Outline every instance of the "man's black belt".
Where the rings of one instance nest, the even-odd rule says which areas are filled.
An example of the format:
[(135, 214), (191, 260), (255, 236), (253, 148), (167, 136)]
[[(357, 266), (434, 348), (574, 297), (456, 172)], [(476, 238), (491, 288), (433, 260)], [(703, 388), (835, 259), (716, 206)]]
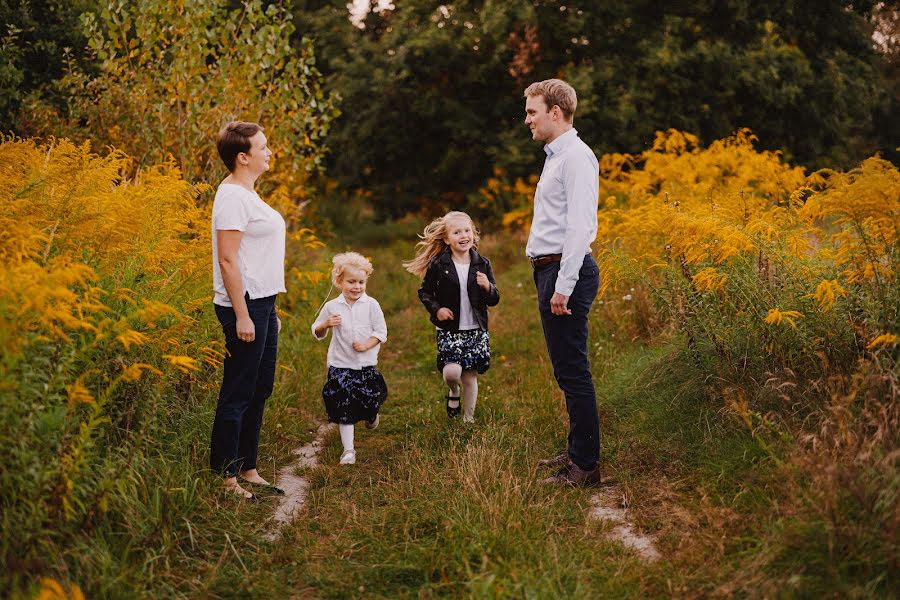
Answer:
[(550, 254), (532, 258), (529, 259), (533, 268), (537, 268), (543, 266), (553, 263), (557, 263), (561, 261), (562, 254)]

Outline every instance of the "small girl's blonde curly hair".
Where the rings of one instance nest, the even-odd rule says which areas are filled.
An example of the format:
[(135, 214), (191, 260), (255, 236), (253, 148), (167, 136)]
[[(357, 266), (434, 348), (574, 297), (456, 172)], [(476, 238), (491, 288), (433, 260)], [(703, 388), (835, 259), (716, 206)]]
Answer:
[(416, 254), (413, 260), (402, 263), (406, 270), (420, 277), (424, 276), (431, 261), (448, 247), (446, 242), (448, 223), (460, 220), (466, 220), (472, 224), (473, 238), (473, 247), (477, 248), (480, 238), (480, 234), (471, 218), (467, 213), (459, 211), (451, 211), (443, 216), (434, 220), (425, 227), (423, 234), (419, 235), (421, 241), (416, 244)]
[(372, 263), (364, 256), (356, 252), (346, 252), (338, 254), (333, 257), (332, 281), (335, 286), (339, 285), (343, 277), (344, 273), (347, 269), (358, 269), (364, 272), (368, 278), (374, 270)]

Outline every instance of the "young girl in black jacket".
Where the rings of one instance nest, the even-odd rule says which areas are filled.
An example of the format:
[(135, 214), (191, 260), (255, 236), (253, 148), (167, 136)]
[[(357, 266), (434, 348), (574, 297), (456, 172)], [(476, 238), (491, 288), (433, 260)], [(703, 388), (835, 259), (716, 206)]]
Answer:
[(460, 414), (460, 396), (462, 396), (464, 422), (473, 422), (478, 390), (477, 375), (486, 371), (490, 365), (490, 350), (487, 307), (499, 304), (499, 294), (489, 260), (476, 251), (479, 235), (470, 217), (465, 212), (453, 211), (431, 222), (425, 229), (413, 260), (403, 264), (408, 271), (424, 278), (417, 295), (430, 313), (431, 322), (437, 327), (437, 368), (449, 388), (446, 398), (447, 415), (452, 418)]

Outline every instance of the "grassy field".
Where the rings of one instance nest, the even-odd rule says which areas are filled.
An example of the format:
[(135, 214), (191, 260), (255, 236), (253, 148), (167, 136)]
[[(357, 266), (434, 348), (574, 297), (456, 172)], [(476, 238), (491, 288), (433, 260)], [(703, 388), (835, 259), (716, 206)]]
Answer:
[[(276, 498), (249, 505), (220, 492), (204, 467), (215, 390), (199, 390), (189, 412), (171, 417), (183, 451), (173, 459), (160, 443), (159, 457), (122, 476), (138, 496), (118, 521), (98, 522), (92, 534), (69, 542), (65, 556), (51, 557), (59, 579), (78, 584), (89, 597), (330, 598), (565, 598), (890, 596), (897, 582), (884, 551), (892, 538), (889, 531), (867, 560), (866, 548), (842, 546), (826, 520), (803, 504), (812, 494), (789, 477), (792, 440), (754, 434), (712, 391), (677, 337), (662, 335), (651, 345), (624, 338), (607, 303), (596, 305), (591, 334), (592, 363), (600, 400), (603, 469), (619, 480), (636, 528), (654, 537), (663, 559), (651, 564), (603, 535), (613, 525), (588, 518), (591, 490), (543, 487), (535, 461), (564, 447), (566, 424), (564, 401), (553, 380), (540, 329), (530, 268), (522, 256), (522, 240), (490, 237), (481, 247), (494, 263), (502, 300), (491, 314), (493, 363), (481, 380), (475, 425), (447, 419), (442, 400), (445, 393), (434, 365), (433, 329), (415, 295), (419, 281), (399, 266), (412, 253), (414, 239), (358, 249), (370, 255), (376, 268), (368, 292), (382, 303), (390, 332), (379, 361), (390, 390), (379, 430), (356, 430), (357, 465), (338, 466), (340, 440), (331, 435), (318, 468), (306, 472), (313, 485), (305, 511), (272, 543), (265, 538)], [(319, 392), (324, 381), (326, 344), (314, 341), (308, 330), (320, 298), (310, 298), (285, 314), (278, 383), (264, 423), (260, 470), (267, 479), (292, 459), (291, 450), (310, 440), (324, 413)], [(330, 253), (306, 251), (304, 270), (326, 265)], [(866, 521), (865, 509), (845, 517), (850, 527)]]
[[(447, 420), (441, 400), (445, 392), (434, 366), (433, 331), (415, 295), (418, 281), (398, 266), (411, 254), (411, 240), (369, 250), (376, 268), (368, 291), (384, 305), (391, 338), (382, 351), (380, 365), (391, 389), (379, 430), (357, 432), (358, 464), (352, 468), (338, 466), (339, 443), (332, 439), (321, 467), (311, 473), (313, 491), (306, 513), (284, 532), (283, 540), (257, 554), (253, 590), (261, 596), (291, 593), (299, 597), (417, 597), (542, 598), (818, 595), (876, 596), (891, 588), (882, 557), (854, 564), (853, 552), (841, 558), (825, 523), (804, 512), (787, 494), (810, 492), (785, 483), (791, 442), (755, 434), (714, 395), (677, 337), (650, 347), (621, 337), (622, 329), (609, 322), (608, 304), (596, 304), (592, 328), (592, 361), (600, 398), (604, 469), (619, 480), (639, 530), (655, 536), (664, 559), (651, 565), (602, 535), (611, 525), (587, 518), (590, 490), (543, 488), (535, 461), (564, 446), (566, 423), (564, 401), (553, 380), (541, 333), (530, 268), (521, 257), (521, 241), (489, 238), (481, 249), (495, 262), (502, 302), (492, 313), (492, 368), (481, 379), (475, 426)], [(303, 368), (313, 364), (311, 382), (295, 387), (299, 411), (306, 419), (322, 414), (318, 392), (323, 377), (325, 344), (312, 351), (304, 344)]]
[[(399, 262), (410, 253), (410, 243), (372, 252), (376, 271), (370, 282), (370, 293), (382, 302), (388, 319), (390, 340), (382, 351), (380, 363), (391, 390), (379, 431), (358, 433), (358, 464), (352, 468), (337, 466), (338, 442), (333, 443), (324, 457), (325, 465), (312, 473), (314, 489), (307, 512), (288, 531), (265, 565), (271, 581), (260, 588), (274, 594), (283, 585), (326, 597), (377, 596), (585, 597), (602, 592), (619, 596), (638, 595), (649, 575), (627, 551), (601, 541), (598, 528), (585, 517), (589, 491), (546, 489), (537, 484), (536, 460), (564, 445), (564, 403), (555, 387), (541, 337), (529, 267), (513, 257), (520, 249), (493, 254), (498, 265), (501, 304), (493, 314), (493, 367), (481, 380), (476, 425), (446, 419), (442, 399), (444, 391), (434, 366), (433, 330), (415, 296), (418, 280), (399, 269)], [(314, 414), (319, 409), (319, 376), (302, 397), (301, 404)], [(312, 360), (322, 365), (324, 345)], [(614, 355), (608, 352), (597, 363)]]
[[(222, 506), (244, 522), (244, 535), (233, 553), (218, 539), (222, 555), (203, 586), (210, 594), (225, 596), (249, 594), (258, 597), (513, 597), (536, 598), (634, 597), (709, 594), (727, 585), (744, 552), (752, 551), (752, 534), (729, 540), (742, 507), (753, 512), (770, 500), (752, 481), (767, 474), (765, 454), (742, 426), (717, 414), (718, 408), (705, 401), (702, 381), (687, 367), (682, 371), (675, 346), (644, 347), (610, 337), (599, 314), (592, 324), (593, 366), (600, 392), (604, 470), (620, 479), (639, 529), (656, 535), (665, 560), (650, 565), (602, 535), (607, 524), (587, 519), (590, 490), (541, 487), (535, 460), (564, 446), (566, 424), (564, 401), (554, 382), (541, 335), (530, 271), (515, 240), (488, 240), (482, 249), (495, 261), (502, 302), (492, 313), (493, 367), (481, 379), (475, 426), (447, 420), (442, 403), (444, 392), (434, 365), (433, 331), (415, 294), (419, 282), (400, 268), (400, 261), (411, 254), (411, 241), (369, 251), (376, 268), (368, 291), (381, 302), (387, 315), (390, 339), (381, 352), (380, 366), (391, 388), (381, 426), (376, 432), (357, 431), (358, 464), (350, 468), (338, 466), (339, 441), (331, 439), (321, 466), (310, 473), (313, 488), (306, 511), (271, 545), (252, 533), (263, 530), (267, 507)], [(312, 315), (298, 315), (284, 344), (282, 383), (266, 424), (266, 433), (279, 432), (264, 451), (287, 461), (290, 442), (307, 441), (322, 411), (319, 391), (324, 375), (325, 344), (310, 343), (306, 329)]]

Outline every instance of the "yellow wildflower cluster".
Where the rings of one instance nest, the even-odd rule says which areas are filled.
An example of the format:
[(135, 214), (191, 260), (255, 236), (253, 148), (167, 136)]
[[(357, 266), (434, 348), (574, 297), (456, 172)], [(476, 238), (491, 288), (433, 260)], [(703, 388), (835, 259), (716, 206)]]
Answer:
[(40, 589), (34, 600), (84, 600), (85, 597), (79, 586), (73, 584), (67, 588), (52, 578), (45, 577), (40, 579)]
[[(753, 146), (757, 140), (749, 130), (742, 130), (703, 149), (695, 135), (671, 130), (658, 132), (651, 148), (639, 154), (610, 154), (601, 156), (597, 251), (602, 273), (601, 292), (642, 287), (650, 291), (660, 310), (686, 334), (693, 350), (704, 345), (725, 365), (766, 349), (761, 368), (771, 368), (771, 359), (793, 368), (805, 360), (807, 366), (820, 355), (824, 365), (841, 353), (846, 365), (858, 351), (860, 337), (870, 341), (869, 349), (894, 347), (888, 332), (897, 330), (900, 299), (897, 273), (900, 257), (900, 174), (894, 165), (875, 156), (847, 173), (825, 170), (806, 175), (802, 168), (787, 165), (778, 152), (760, 151)], [(515, 228), (527, 228), (535, 183), (503, 184), (499, 172), (480, 193), (487, 203), (508, 202), (504, 223)]]
[(900, 238), (900, 171), (892, 164), (882, 159), (874, 157), (863, 162), (859, 168), (843, 173), (828, 170), (815, 173), (798, 192), (810, 197), (799, 211), (799, 216), (821, 226), (814, 229), (816, 243), (832, 249), (833, 260), (842, 271), (843, 278), (850, 284), (874, 282), (878, 285), (890, 285), (897, 276), (896, 268), (900, 259), (898, 249)]
[(129, 157), (112, 149), (105, 157), (94, 153), (88, 143), (78, 146), (66, 140), (51, 140), (43, 146), (26, 139), (0, 138), (0, 262), (0, 391), (5, 408), (32, 397), (35, 411), (53, 411), (60, 406), (67, 416), (60, 429), (45, 433), (40, 443), (50, 446), (58, 464), (45, 466), (56, 477), (52, 492), (45, 497), (51, 512), (71, 519), (83, 504), (78, 498), (77, 474), (118, 404), (129, 405), (143, 400), (142, 394), (164, 394), (167, 387), (199, 375), (202, 363), (215, 364), (222, 356), (215, 328), (200, 326), (201, 306), (209, 302), (210, 246), (209, 215), (197, 206), (196, 197), (205, 188), (185, 183), (172, 163), (139, 171), (132, 179), (122, 175), (133, 171)]
[(791, 191), (804, 181), (802, 169), (785, 166), (777, 153), (756, 151), (753, 147), (754, 136), (743, 130), (702, 150), (694, 136), (671, 130), (658, 133), (652, 148), (639, 155), (615, 155), (601, 160), (601, 193), (611, 198), (599, 212), (599, 239), (626, 252), (630, 256), (648, 265), (675, 257), (688, 265), (721, 264), (738, 255), (755, 252), (760, 242), (776, 241), (792, 219), (787, 207)]
[(764, 320), (767, 324), (774, 325), (780, 324), (784, 322), (788, 324), (792, 327), (796, 328), (796, 323), (795, 319), (801, 318), (803, 316), (800, 312), (792, 310), (782, 310), (778, 308), (769, 309), (768, 313)]

